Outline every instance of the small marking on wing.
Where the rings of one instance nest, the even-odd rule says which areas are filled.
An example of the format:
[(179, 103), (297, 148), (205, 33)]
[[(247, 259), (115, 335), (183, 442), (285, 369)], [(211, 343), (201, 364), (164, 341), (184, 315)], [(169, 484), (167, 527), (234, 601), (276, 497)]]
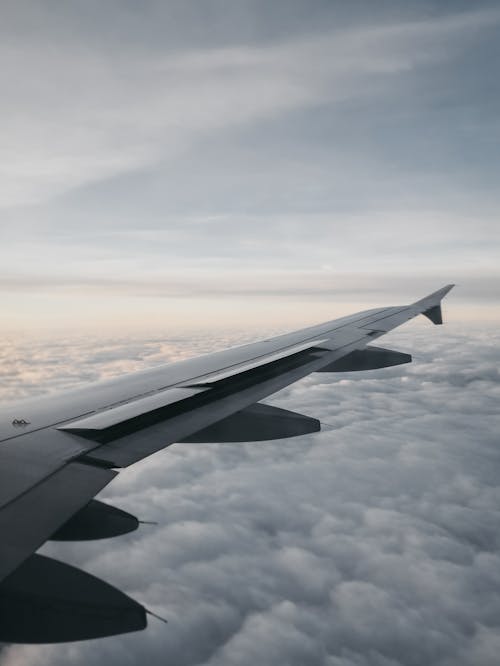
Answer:
[(23, 418), (21, 419), (14, 418), (16, 419), (13, 419), (12, 424), (15, 427), (22, 427), (30, 424), (31, 423)]

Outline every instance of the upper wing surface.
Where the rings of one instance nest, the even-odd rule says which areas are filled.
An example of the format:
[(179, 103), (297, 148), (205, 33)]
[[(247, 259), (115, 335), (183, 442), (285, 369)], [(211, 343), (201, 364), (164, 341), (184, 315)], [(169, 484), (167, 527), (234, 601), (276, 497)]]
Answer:
[[(243, 426), (251, 439), (264, 439), (268, 432), (272, 438), (313, 431), (319, 428), (317, 420), (255, 403), (312, 372), (332, 368), (337, 360), (364, 349), (368, 343), (419, 314), (425, 314), (435, 323), (441, 323), (440, 301), (452, 287), (448, 286), (410, 305), (371, 310), (270, 339), (138, 373), (70, 392), (16, 405), (16, 413), (4, 408), (0, 423), (0, 528), (2, 536), (0, 551), (0, 581), (12, 572), (117, 474), (112, 469), (129, 465), (177, 441), (208, 441), (197, 437), (238, 437), (237, 430)], [(30, 422), (21, 428), (11, 423), (18, 415)]]

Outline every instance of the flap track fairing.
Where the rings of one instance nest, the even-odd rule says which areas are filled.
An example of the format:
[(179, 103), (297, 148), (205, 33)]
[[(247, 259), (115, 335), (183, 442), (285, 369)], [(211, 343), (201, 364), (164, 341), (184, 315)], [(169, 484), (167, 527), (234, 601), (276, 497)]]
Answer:
[(128, 533), (137, 529), (139, 522), (135, 516), (115, 507), (96, 500), (91, 500), (88, 504), (76, 513), (52, 535), (51, 540), (60, 541), (69, 541), (92, 540), (107, 538), (117, 536)]
[(343, 372), (360, 371), (378, 369), (408, 363), (412, 361), (412, 355), (392, 350), (371, 346), (364, 349), (356, 350), (322, 368), (319, 372)]
[(287, 410), (261, 403), (256, 403), (225, 418), (193, 434), (182, 440), (184, 442), (198, 443), (262, 441), (292, 437), (316, 432), (321, 430), (321, 424), (317, 419)]
[(146, 627), (147, 621), (144, 607), (111, 585), (79, 569), (48, 557), (33, 554), (22, 565), (0, 583), (0, 641), (11, 643), (54, 643), (92, 639), (140, 630)]

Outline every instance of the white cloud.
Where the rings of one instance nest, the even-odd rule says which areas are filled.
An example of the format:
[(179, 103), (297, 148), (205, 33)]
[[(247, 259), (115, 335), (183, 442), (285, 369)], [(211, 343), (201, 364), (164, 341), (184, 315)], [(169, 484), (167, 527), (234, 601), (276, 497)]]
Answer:
[[(497, 332), (411, 326), (386, 336), (382, 344), (414, 353), (414, 365), (374, 372), (312, 376), (276, 395), (271, 402), (323, 419), (335, 429), (317, 435), (278, 442), (236, 445), (177, 445), (127, 470), (103, 492), (103, 497), (145, 519), (158, 520), (159, 526), (144, 526), (137, 533), (105, 543), (47, 546), (45, 551), (81, 566), (122, 588), (170, 620), (166, 627), (153, 621), (145, 633), (67, 646), (7, 648), (2, 664), (116, 663), (237, 664), (397, 665), (488, 666), (494, 662), (500, 605), (498, 590), (498, 446), (500, 381)], [(143, 359), (152, 364), (189, 347), (196, 352), (216, 341), (200, 340), (158, 341), (105, 343), (99, 357), (93, 354), (94, 343), (34, 350), (31, 366), (38, 360), (39, 380), (52, 377), (51, 361), (60, 356), (60, 371), (73, 367), (87, 379), (89, 357), (94, 372), (109, 375), (122, 355), (133, 368)]]

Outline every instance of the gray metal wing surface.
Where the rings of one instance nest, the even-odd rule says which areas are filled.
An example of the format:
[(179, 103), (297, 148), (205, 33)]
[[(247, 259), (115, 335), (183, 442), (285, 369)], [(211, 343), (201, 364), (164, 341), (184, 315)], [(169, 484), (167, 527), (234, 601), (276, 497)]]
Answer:
[(147, 625), (145, 608), (105, 583), (77, 569), (34, 553), (48, 539), (80, 540), (113, 536), (137, 528), (136, 518), (92, 498), (124, 468), (175, 442), (250, 441), (288, 437), (320, 430), (319, 420), (267, 405), (259, 401), (313, 372), (333, 372), (373, 369), (412, 361), (409, 355), (373, 346), (373, 340), (422, 313), (436, 324), (442, 324), (441, 300), (454, 285), (449, 285), (410, 305), (373, 309), (266, 340), (101, 382), (57, 396), (49, 396), (4, 407), (0, 414), (0, 641), (23, 642), (53, 642), (84, 639), (142, 629)]

